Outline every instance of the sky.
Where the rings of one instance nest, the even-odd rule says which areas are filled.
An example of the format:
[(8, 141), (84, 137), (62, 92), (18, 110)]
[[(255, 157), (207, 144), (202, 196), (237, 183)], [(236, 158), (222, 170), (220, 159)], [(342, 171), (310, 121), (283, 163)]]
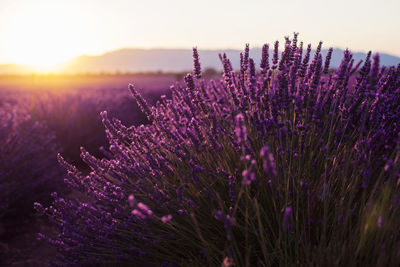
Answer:
[(353, 51), (365, 52), (369, 50), (400, 56), (400, 36), (399, 32), (400, 22), (400, 0), (344, 0), (328, 1), (306, 0), (195, 0), (28, 0), (0, 0), (0, 64), (11, 63), (22, 64), (45, 68), (51, 67), (83, 54), (92, 55), (122, 48), (189, 48), (196, 46), (200, 49), (242, 49), (247, 42), (254, 47), (280, 40), (294, 32), (300, 32), (299, 39), (316, 46), (320, 40), (324, 41), (324, 47), (349, 48)]

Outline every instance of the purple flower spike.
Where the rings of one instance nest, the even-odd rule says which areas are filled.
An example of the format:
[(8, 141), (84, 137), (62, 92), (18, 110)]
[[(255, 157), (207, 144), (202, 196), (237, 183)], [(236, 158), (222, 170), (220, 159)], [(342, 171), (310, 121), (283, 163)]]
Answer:
[(273, 64), (272, 68), (274, 71), (277, 67), (277, 65), (279, 57), (279, 41), (276, 41), (274, 45), (273, 57), (272, 62)]
[(224, 219), (223, 218), (223, 212), (219, 210), (219, 211), (214, 212), (214, 215), (215, 219), (220, 220)]
[(137, 209), (135, 209), (131, 211), (132, 215), (139, 217), (141, 219), (146, 219), (146, 215), (142, 213), (142, 212)]
[(249, 61), (249, 44), (246, 44), (243, 56), (243, 62), (242, 69), (244, 72), (248, 69)]
[(163, 216), (161, 219), (162, 222), (165, 223), (166, 223), (172, 220), (172, 216), (170, 213), (169, 215)]
[(287, 206), (285, 209), (283, 216), (283, 225), (285, 228), (289, 228), (289, 230), (291, 230), (291, 226), (290, 219), (292, 212), (292, 208), (291, 206)]
[(187, 74), (184, 79), (185, 79), (185, 82), (189, 90), (191, 91), (195, 90), (195, 87), (193, 77), (191, 74)]
[(149, 215), (147, 216), (151, 216), (153, 214), (152, 210), (149, 209), (148, 206), (140, 202), (137, 205), (138, 208), (141, 209), (141, 210), (143, 213)]
[(289, 207), (286, 207), (284, 214), (284, 218), (288, 219), (291, 215), (292, 211), (292, 207), (291, 206), (287, 206)]
[(201, 67), (197, 47), (193, 47), (193, 56), (194, 66), (193, 73), (196, 78), (199, 79), (202, 77), (201, 71)]
[(254, 160), (252, 160), (250, 164), (250, 167), (242, 172), (243, 180), (242, 179), (242, 184), (246, 186), (251, 184), (251, 183), (256, 181), (255, 171), (256, 165), (256, 161)]
[(244, 124), (244, 117), (242, 114), (238, 114), (235, 118), (235, 133), (239, 144), (243, 144), (246, 142), (247, 138), (247, 130)]
[(269, 44), (264, 44), (262, 48), (262, 54), (260, 66), (261, 69), (263, 74), (266, 74), (268, 72), (269, 68)]
[(38, 202), (34, 202), (34, 208), (39, 214), (43, 214), (45, 210), (43, 206), (39, 203)]
[(275, 181), (275, 180), (277, 176), (277, 172), (273, 154), (271, 152), (268, 145), (266, 145), (261, 149), (260, 154), (260, 155), (263, 161), (263, 168), (265, 172), (269, 177), (271, 181)]
[(133, 194), (131, 194), (130, 196), (129, 194), (128, 200), (128, 204), (130, 207), (134, 207), (136, 203), (136, 200)]
[(333, 48), (329, 48), (329, 50), (325, 60), (325, 63), (323, 73), (326, 74), (328, 73), (329, 69), (330, 61), (332, 56)]
[(383, 221), (382, 216), (379, 216), (377, 220), (377, 226), (380, 228), (382, 228), (383, 225)]
[(227, 231), (229, 231), (233, 225), (234, 226), (236, 224), (235, 220), (229, 215), (226, 215), (224, 223), (224, 226)]

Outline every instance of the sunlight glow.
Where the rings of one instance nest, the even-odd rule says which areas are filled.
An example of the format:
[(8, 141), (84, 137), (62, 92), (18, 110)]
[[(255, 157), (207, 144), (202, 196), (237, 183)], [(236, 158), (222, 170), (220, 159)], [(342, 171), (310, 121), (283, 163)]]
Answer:
[(366, 52), (370, 50), (400, 56), (400, 38), (398, 34), (400, 0), (390, 0), (381, 1), (375, 0), (337, 0), (324, 5), (319, 0), (305, 0), (301, 1), (289, 0), (249, 0), (245, 2), (238, 0), (171, 0), (167, 1), (157, 0), (146, 1), (130, 0), (0, 0), (0, 65), (9, 63), (33, 66), (38, 71), (54, 70), (57, 65), (81, 55), (95, 55), (122, 48), (190, 48), (195, 45), (201, 49), (243, 49), (244, 43), (250, 43), (251, 47), (261, 47), (264, 43), (282, 39), (286, 35), (290, 35), (295, 31), (300, 33), (299, 38), (306, 43), (317, 44), (320, 40), (324, 40), (324, 47), (350, 48), (355, 52)]
[(79, 17), (79, 10), (73, 6), (61, 4), (56, 1), (45, 1), (46, 4), (38, 5), (33, 2), (24, 6), (24, 8), (19, 8), (15, 14), (9, 13), (8, 24), (9, 25), (6, 29), (8, 38), (6, 41), (13, 44), (11, 51), (8, 51), (8, 61), (18, 64), (25, 65), (32, 67), (39, 72), (44, 72), (52, 70), (60, 64), (69, 60), (83, 53), (81, 39), (83, 33), (75, 30), (81, 28), (81, 20), (71, 18), (71, 14), (75, 14)]

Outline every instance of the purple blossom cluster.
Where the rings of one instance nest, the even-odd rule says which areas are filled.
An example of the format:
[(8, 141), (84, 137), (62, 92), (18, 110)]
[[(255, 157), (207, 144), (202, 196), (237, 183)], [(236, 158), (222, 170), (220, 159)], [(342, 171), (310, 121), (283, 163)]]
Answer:
[(400, 210), (399, 206), (400, 152), (400, 67), (379, 66), (379, 55), (368, 55), (363, 63), (355, 64), (350, 51), (346, 50), (337, 72), (328, 72), (332, 48), (325, 59), (320, 54), (322, 43), (318, 45), (315, 53), (311, 56), (311, 45), (304, 51), (295, 34), (293, 38), (286, 37), (283, 51), (279, 54), (279, 42), (275, 42), (270, 63), (268, 43), (263, 48), (260, 69), (249, 55), (249, 44), (240, 56), (241, 60), (240, 70), (235, 71), (226, 55), (220, 55), (223, 71), (222, 80), (202, 80), (198, 50), (193, 48), (194, 71), (185, 77), (185, 83), (171, 86), (171, 98), (165, 98), (150, 106), (132, 84), (129, 89), (150, 124), (129, 127), (106, 112), (100, 113), (109, 144), (106, 158), (96, 158), (82, 148), (81, 156), (91, 171), (86, 175), (59, 156), (59, 162), (67, 172), (65, 184), (88, 195), (87, 200), (67, 199), (55, 196), (53, 204), (45, 208), (36, 203), (36, 208), (50, 217), (59, 228), (59, 234), (53, 237), (39, 236), (59, 249), (58, 262), (65, 265), (99, 266), (104, 265), (169, 266), (241, 266), (300, 265), (397, 265), (400, 261)]
[[(146, 116), (140, 112), (140, 109), (129, 100), (129, 91), (116, 89), (110, 90), (96, 89), (92, 88), (82, 92), (77, 91), (58, 93), (47, 93), (41, 92), (37, 95), (32, 96), (30, 111), (32, 117), (36, 120), (46, 124), (50, 131), (54, 132), (57, 142), (63, 147), (63, 152), (65, 157), (81, 167), (84, 166), (79, 157), (79, 150), (80, 146), (84, 146), (98, 156), (104, 154), (97, 148), (107, 146), (107, 139), (102, 126), (101, 117), (98, 116), (99, 112), (106, 109), (112, 114), (119, 117), (125, 124), (140, 124), (148, 122)], [(145, 92), (146, 96), (150, 98), (152, 102), (156, 99), (163, 93), (162, 89), (151, 92)]]

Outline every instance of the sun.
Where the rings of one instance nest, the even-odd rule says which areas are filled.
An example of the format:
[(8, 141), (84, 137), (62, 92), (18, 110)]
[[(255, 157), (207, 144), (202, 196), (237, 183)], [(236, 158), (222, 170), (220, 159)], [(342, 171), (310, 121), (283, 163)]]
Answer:
[(36, 71), (41, 72), (50, 72), (57, 69), (61, 65), (69, 60), (75, 56), (72, 52), (64, 51), (59, 47), (55, 47), (51, 45), (51, 40), (42, 40), (41, 42), (37, 42), (23, 50), (21, 49), (19, 54), (14, 57), (14, 62), (18, 64), (33, 67)]
[[(30, 4), (19, 8), (17, 13), (9, 15), (7, 27), (7, 42), (10, 44), (7, 53), (10, 62), (33, 67), (37, 72), (50, 72), (55, 70), (61, 64), (79, 55), (83, 52), (84, 38), (84, 33), (78, 30), (83, 27), (76, 18), (77, 9), (67, 5), (60, 5), (58, 1), (40, 1), (40, 4)], [(36, 3), (36, 1), (31, 2)]]

